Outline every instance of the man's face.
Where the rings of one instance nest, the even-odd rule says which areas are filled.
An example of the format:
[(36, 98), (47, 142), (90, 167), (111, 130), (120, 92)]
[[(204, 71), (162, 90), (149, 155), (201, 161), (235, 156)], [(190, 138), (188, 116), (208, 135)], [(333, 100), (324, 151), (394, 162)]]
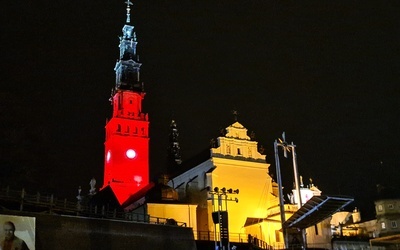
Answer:
[(14, 230), (12, 226), (8, 224), (4, 224), (3, 230), (4, 228), (5, 238), (6, 240), (10, 240), (13, 239), (14, 235)]

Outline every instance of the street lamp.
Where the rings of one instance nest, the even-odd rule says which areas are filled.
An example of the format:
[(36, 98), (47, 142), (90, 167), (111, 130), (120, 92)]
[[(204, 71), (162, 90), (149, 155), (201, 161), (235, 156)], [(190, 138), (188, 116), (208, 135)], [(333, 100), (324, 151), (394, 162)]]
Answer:
[[(212, 191), (208, 191), (211, 196), (213, 209), (212, 216), (214, 225), (219, 224), (219, 234), (220, 242), (219, 246), (222, 250), (226, 250), (230, 249), (229, 237), (228, 222), (228, 216), (227, 201), (233, 201), (238, 202), (238, 198), (228, 198), (228, 194), (239, 194), (239, 189), (234, 190), (231, 188), (227, 189), (224, 187), (220, 189), (216, 186)], [(218, 203), (217, 204), (217, 210), (215, 209), (214, 196), (216, 194)], [(217, 249), (216, 225), (215, 227), (215, 248)], [(223, 207), (223, 200), (225, 200), (225, 210)]]

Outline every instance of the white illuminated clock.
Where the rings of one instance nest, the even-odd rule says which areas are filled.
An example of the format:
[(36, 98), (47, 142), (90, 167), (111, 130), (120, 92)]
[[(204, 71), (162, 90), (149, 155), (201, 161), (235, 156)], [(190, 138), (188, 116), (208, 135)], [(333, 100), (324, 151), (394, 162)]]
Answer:
[(109, 162), (111, 158), (111, 152), (110, 149), (107, 153), (106, 157), (106, 161)]
[(126, 156), (130, 159), (132, 159), (136, 157), (136, 153), (135, 150), (131, 149), (128, 149), (126, 152)]

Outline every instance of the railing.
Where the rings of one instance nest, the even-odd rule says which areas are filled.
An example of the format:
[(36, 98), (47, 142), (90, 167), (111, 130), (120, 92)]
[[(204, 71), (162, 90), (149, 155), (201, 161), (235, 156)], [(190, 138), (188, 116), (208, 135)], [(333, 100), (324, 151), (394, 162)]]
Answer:
[[(269, 245), (264, 241), (248, 235), (241, 233), (229, 233), (229, 242), (234, 243), (249, 243), (252, 247), (256, 247), (259, 249), (270, 249), (268, 250), (277, 249), (283, 249), (283, 243), (274, 247)], [(214, 241), (218, 241), (220, 240), (219, 236), (219, 232), (216, 235), (214, 231), (194, 231), (195, 240)]]
[(50, 214), (60, 214), (80, 216), (102, 218), (136, 222), (140, 222), (154, 224), (172, 225), (185, 227), (187, 226), (185, 222), (178, 222), (173, 219), (149, 216), (148, 214), (129, 212), (120, 211), (116, 209), (109, 209), (104, 206), (99, 206), (83, 204), (79, 201), (71, 202), (66, 199), (60, 200), (51, 195), (44, 195), (40, 193), (33, 194), (29, 194), (23, 189), (19, 191), (12, 190), (8, 187), (0, 190), (0, 199), (11, 206), (11, 209), (22, 211), (34, 211), (47, 212)]

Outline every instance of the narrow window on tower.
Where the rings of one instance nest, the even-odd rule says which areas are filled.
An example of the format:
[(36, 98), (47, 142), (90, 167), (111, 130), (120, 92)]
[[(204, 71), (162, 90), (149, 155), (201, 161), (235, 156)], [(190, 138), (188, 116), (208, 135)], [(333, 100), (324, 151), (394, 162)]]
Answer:
[(119, 124), (118, 123), (116, 132), (119, 133), (121, 132), (121, 125)]
[(137, 135), (138, 133), (138, 128), (136, 126), (133, 131), (133, 134)]
[(129, 69), (128, 70), (127, 83), (129, 84), (133, 84), (135, 80), (135, 74), (133, 70)]
[(127, 134), (129, 134), (130, 130), (130, 128), (131, 127), (127, 126), (126, 131)]
[(118, 108), (121, 109), (122, 107), (122, 100), (121, 95), (118, 95)]
[(241, 151), (239, 147), (237, 150), (237, 154), (240, 155), (241, 155)]

